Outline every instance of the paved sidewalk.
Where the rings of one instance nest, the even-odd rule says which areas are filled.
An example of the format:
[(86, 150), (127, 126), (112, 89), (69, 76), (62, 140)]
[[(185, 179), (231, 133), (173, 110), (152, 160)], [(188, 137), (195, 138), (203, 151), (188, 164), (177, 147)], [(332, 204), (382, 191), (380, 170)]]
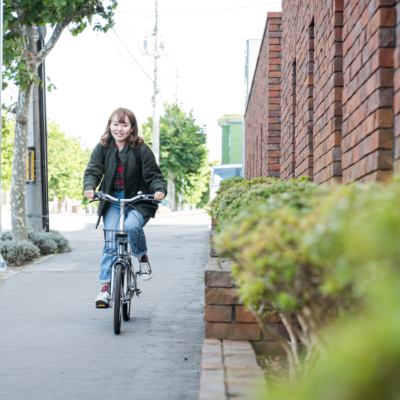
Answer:
[(185, 400), (197, 399), (200, 367), (200, 356), (204, 338), (203, 311), (204, 284), (202, 279), (209, 249), (209, 218), (202, 210), (158, 215), (145, 229), (148, 241), (149, 255), (155, 277), (149, 282), (139, 282), (142, 295), (132, 301), (131, 321), (122, 325), (122, 332), (118, 337), (113, 333), (112, 310), (95, 310), (94, 299), (99, 291), (98, 276), (104, 234), (99, 230), (65, 231), (74, 252), (56, 256), (40, 264), (32, 265), (0, 285), (0, 400), (68, 399), (97, 400), (114, 398), (146, 400), (180, 399)]

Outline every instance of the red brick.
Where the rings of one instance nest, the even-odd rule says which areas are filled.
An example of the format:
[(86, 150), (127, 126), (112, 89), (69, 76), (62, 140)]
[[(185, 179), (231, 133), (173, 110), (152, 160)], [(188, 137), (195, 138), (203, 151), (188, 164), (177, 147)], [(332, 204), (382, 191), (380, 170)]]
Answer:
[(371, 20), (370, 23), (370, 28), (369, 35), (373, 35), (378, 28), (383, 27), (390, 27), (395, 26), (396, 14), (395, 9), (393, 8), (380, 8), (374, 15)]
[(207, 264), (205, 271), (205, 282), (206, 286), (211, 287), (224, 287), (228, 288), (233, 287), (233, 283), (231, 273), (231, 268), (223, 268), (216, 264), (211, 265)]
[(240, 305), (241, 303), (238, 296), (237, 289), (221, 288), (211, 288), (205, 287), (205, 303), (208, 305)]
[(238, 340), (261, 340), (261, 332), (259, 327), (255, 324), (224, 323), (218, 323), (206, 322), (205, 327), (205, 338), (208, 339)]
[(247, 310), (246, 310), (244, 306), (236, 306), (235, 309), (235, 318), (236, 322), (243, 323), (255, 323), (257, 322), (251, 311)]
[(205, 308), (204, 321), (211, 322), (232, 322), (232, 306), (205, 305)]

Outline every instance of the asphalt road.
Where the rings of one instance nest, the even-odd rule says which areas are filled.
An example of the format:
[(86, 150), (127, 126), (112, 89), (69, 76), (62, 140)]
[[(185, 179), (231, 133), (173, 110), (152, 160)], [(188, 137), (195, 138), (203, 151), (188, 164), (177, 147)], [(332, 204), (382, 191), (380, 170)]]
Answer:
[(209, 217), (201, 210), (160, 215), (145, 228), (154, 278), (147, 282), (139, 281), (139, 287), (142, 291), (140, 298), (132, 301), (131, 321), (122, 323), (122, 333), (118, 336), (113, 333), (112, 309), (100, 310), (95, 308), (94, 300), (99, 291), (98, 275), (103, 241), (102, 230), (89, 230), (69, 231), (65, 233), (73, 248), (71, 253), (58, 255), (40, 264), (34, 264), (0, 284), (0, 399), (14, 400), (108, 399), (112, 398), (146, 400), (182, 399), (186, 400), (197, 399), (200, 367), (200, 356), (204, 335), (202, 306), (204, 289), (202, 277), (209, 249)]

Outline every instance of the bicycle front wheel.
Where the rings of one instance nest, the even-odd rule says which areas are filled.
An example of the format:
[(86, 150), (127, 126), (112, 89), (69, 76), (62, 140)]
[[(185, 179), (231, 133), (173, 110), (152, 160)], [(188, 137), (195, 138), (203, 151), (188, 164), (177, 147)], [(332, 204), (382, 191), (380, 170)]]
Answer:
[(122, 269), (122, 265), (118, 264), (116, 268), (115, 280), (114, 303), (114, 334), (120, 334), (121, 326), (121, 319), (123, 300), (123, 290)]

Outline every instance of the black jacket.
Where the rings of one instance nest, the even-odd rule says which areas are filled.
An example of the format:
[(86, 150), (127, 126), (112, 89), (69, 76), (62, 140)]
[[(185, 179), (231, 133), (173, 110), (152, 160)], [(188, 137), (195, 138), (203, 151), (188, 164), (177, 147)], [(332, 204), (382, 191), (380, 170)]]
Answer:
[[(142, 173), (140, 177), (140, 170), (134, 152), (128, 144), (118, 153), (124, 168), (124, 178), (125, 198), (131, 198), (137, 195), (137, 191), (141, 191), (145, 194), (153, 194), (156, 192), (161, 192), (167, 195), (166, 183), (152, 151), (144, 142), (141, 147)], [(96, 190), (100, 183), (100, 190), (111, 195), (114, 175), (117, 167), (117, 150), (113, 137), (109, 144), (109, 149), (103, 163), (103, 153), (102, 146), (99, 142), (92, 153), (89, 162), (84, 174), (83, 182), (84, 190)], [(156, 212), (158, 208), (158, 204), (147, 202), (135, 203), (135, 208), (142, 213), (144, 217), (148, 216), (154, 218)], [(99, 217), (96, 227), (98, 226), (101, 218), (105, 213), (110, 203), (106, 201), (101, 201), (99, 205), (97, 213)]]

